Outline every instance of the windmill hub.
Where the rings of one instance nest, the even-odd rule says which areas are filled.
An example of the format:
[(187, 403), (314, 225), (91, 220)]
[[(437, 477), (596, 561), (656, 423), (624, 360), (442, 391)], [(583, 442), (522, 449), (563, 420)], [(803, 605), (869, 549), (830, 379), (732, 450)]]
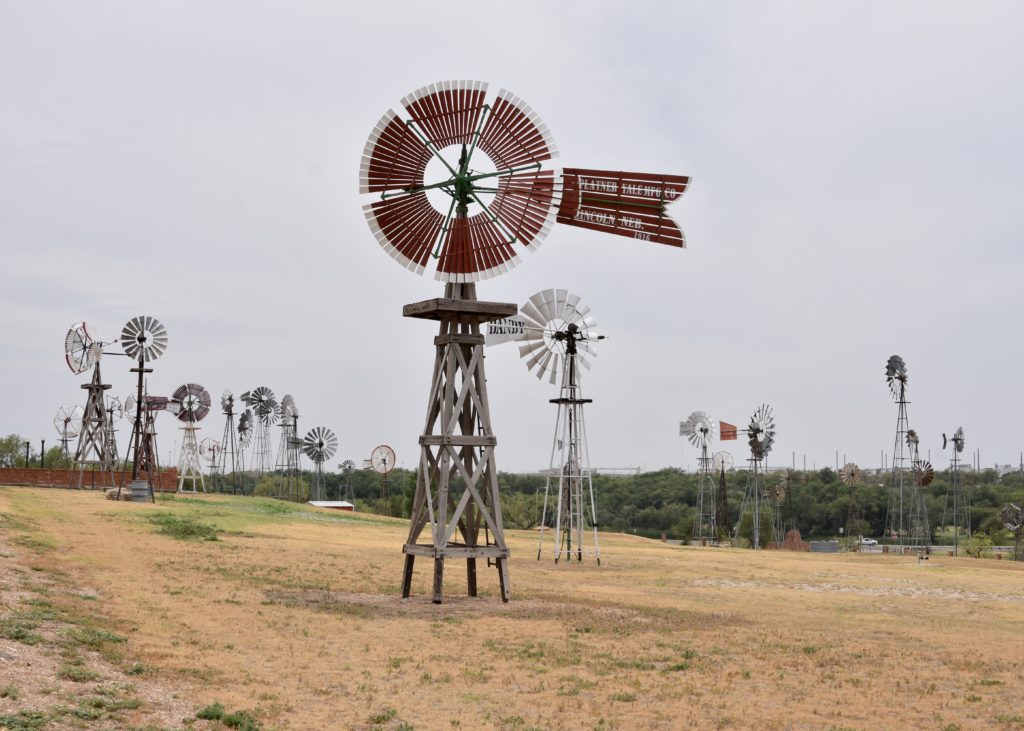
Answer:
[[(474, 150), (472, 157), (472, 167), (469, 166), (466, 156), (468, 151), (465, 145), (451, 145), (441, 150), (440, 156), (435, 156), (427, 162), (423, 177), (426, 187), (431, 185), (436, 186), (425, 190), (427, 199), (435, 210), (444, 215), (448, 214), (453, 204), (457, 207), (462, 207), (467, 213), (472, 209), (474, 213), (480, 210), (480, 204), (490, 206), (496, 195), (497, 189), (493, 184), (498, 170), (489, 156), (479, 150)], [(457, 166), (449, 167), (448, 160), (458, 160)]]

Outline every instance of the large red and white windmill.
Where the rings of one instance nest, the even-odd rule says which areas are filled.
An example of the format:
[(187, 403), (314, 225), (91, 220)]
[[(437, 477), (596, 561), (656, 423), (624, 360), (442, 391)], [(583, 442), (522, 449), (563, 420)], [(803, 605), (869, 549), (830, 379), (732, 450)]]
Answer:
[[(379, 245), (402, 265), (420, 274), (431, 268), (446, 285), (444, 297), (407, 305), (402, 314), (440, 322), (433, 380), (421, 450), (410, 531), (403, 549), (406, 557), (402, 594), (409, 597), (415, 556), (434, 559), (433, 602), (442, 602), (444, 558), (466, 558), (469, 596), (476, 596), (476, 558), (485, 558), (498, 569), (502, 600), (509, 599), (508, 552), (503, 530), (494, 457), (495, 437), (491, 429), (484, 374), (482, 323), (516, 315), (516, 304), (477, 301), (474, 282), (504, 273), (518, 262), (521, 251), (537, 248), (555, 222), (678, 247), (686, 246), (683, 233), (667, 212), (667, 206), (679, 198), (689, 185), (689, 177), (570, 168), (559, 171), (546, 167), (558, 152), (549, 130), (523, 100), (505, 89), (491, 97), (484, 81), (445, 81), (425, 86), (402, 99), (403, 116), (389, 109), (375, 125), (364, 150), (360, 171), (360, 192), (378, 196), (363, 209)], [(431, 540), (418, 540), (428, 526)]]

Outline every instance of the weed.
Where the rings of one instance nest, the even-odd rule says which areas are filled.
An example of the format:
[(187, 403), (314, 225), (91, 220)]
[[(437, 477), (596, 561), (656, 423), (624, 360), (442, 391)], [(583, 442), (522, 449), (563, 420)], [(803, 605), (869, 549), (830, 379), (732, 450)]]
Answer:
[(95, 650), (99, 649), (106, 643), (122, 643), (126, 642), (126, 638), (116, 634), (103, 630), (91, 628), (72, 628), (67, 631), (68, 636), (83, 645)]
[(692, 666), (687, 662), (682, 662), (670, 665), (664, 668), (663, 672), (679, 672), (688, 670)]
[(634, 702), (637, 698), (636, 694), (627, 692), (619, 692), (611, 696), (611, 700), (619, 702)]
[(809, 655), (817, 653), (819, 649), (819, 647), (812, 645), (808, 645), (801, 648), (802, 652)]
[(220, 702), (215, 702), (207, 706), (195, 714), (196, 719), (209, 720), (217, 720), (221, 719), (225, 712), (224, 706)]
[(16, 615), (0, 619), (0, 638), (18, 642), (28, 645), (36, 645), (44, 639), (38, 634), (31, 631), (37, 628), (37, 623), (22, 619)]
[(7, 698), (13, 701), (18, 699), (20, 694), (18, 688), (12, 684), (8, 684), (8, 685), (0, 689), (0, 698)]
[(965, 700), (968, 702), (980, 702), (982, 699), (982, 697), (978, 695), (972, 694), (966, 696)]
[(239, 710), (232, 713), (223, 715), (220, 720), (224, 725), (234, 729), (239, 729), (239, 731), (259, 731), (261, 727), (258, 722), (252, 714), (243, 710)]
[(395, 718), (397, 714), (397, 710), (393, 708), (389, 708), (384, 711), (371, 716), (369, 722), (375, 724), (383, 724)]
[(98, 678), (100, 674), (82, 667), (67, 664), (62, 666), (58, 673), (59, 678), (79, 683), (90, 682)]
[(38, 711), (26, 711), (22, 710), (15, 714), (0, 716), (0, 727), (6, 731), (34, 731), (43, 728), (50, 722), (46, 715)]
[(215, 527), (187, 518), (168, 513), (149, 515), (147, 520), (158, 527), (158, 532), (172, 537), (179, 540), (203, 540), (214, 541), (218, 540), (218, 532)]
[(125, 671), (127, 675), (132, 676), (142, 675), (145, 671), (145, 667), (140, 663), (134, 663)]

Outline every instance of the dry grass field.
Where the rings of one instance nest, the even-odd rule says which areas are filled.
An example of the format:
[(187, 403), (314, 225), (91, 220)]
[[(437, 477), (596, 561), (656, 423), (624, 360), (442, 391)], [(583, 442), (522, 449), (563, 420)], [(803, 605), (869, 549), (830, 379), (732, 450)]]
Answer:
[[(534, 534), (511, 532), (512, 602), (498, 601), (496, 572), (481, 567), (479, 599), (464, 597), (464, 568), (453, 562), (446, 571), (447, 604), (435, 607), (428, 599), (429, 565), (418, 566), (411, 600), (399, 599), (404, 521), (332, 513), (265, 500), (219, 496), (162, 500), (155, 504), (112, 503), (91, 492), (0, 487), (0, 728), (529, 729), (976, 729), (1024, 729), (1024, 564), (937, 556), (927, 562), (881, 555), (822, 555), (679, 547), (623, 535), (602, 536), (603, 565), (537, 562)], [(233, 714), (218, 720), (196, 719), (194, 714), (216, 702)], [(183, 540), (174, 536), (194, 529), (208, 531), (210, 539)]]

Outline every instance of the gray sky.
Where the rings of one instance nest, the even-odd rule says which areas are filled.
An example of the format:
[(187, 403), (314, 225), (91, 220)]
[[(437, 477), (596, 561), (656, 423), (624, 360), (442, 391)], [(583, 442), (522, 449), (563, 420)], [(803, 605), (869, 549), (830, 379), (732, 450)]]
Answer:
[[(341, 458), (363, 459), (378, 443), (390, 443), (406, 467), (415, 465), (433, 355), (433, 324), (400, 317), (403, 304), (440, 295), (442, 284), (399, 268), (379, 247), (364, 222), (358, 190), (359, 156), (374, 122), (407, 93), (434, 80), (481, 79), (522, 96), (549, 126), (561, 151), (558, 165), (692, 175), (691, 189), (671, 209), (689, 239), (685, 252), (561, 225), (511, 273), (478, 285), (480, 298), (521, 303), (539, 289), (564, 286), (590, 303), (606, 341), (584, 383), (592, 465), (654, 468), (695, 462), (692, 448), (682, 451), (677, 422), (695, 409), (742, 426), (762, 401), (775, 407), (779, 430), (771, 462), (833, 463), (835, 450), (868, 467), (892, 446), (896, 414), (882, 375), (888, 355), (901, 353), (910, 369), (910, 419), (937, 466), (945, 466), (940, 434), (962, 424), (985, 464), (1015, 462), (1023, 445), (1020, 319), (1024, 89), (1024, 7), (1017, 3), (861, 2), (697, 3), (524, 2), (507, 4), (363, 3), (354, 11), (341, 3), (5, 2), (0, 4), (0, 216), (3, 403), (0, 432), (56, 439), (51, 421), (59, 405), (85, 397), (63, 360), (63, 337), (70, 323), (85, 319), (101, 338), (113, 339), (134, 314), (156, 315), (170, 331), (169, 350), (156, 364), (149, 391), (169, 394), (180, 382), (200, 381), (215, 395), (264, 385), (296, 397), (303, 430), (322, 424), (338, 432)], [(487, 370), (500, 469), (522, 471), (546, 467), (554, 424), (553, 389), (528, 372), (511, 345), (489, 350)], [(132, 386), (128, 359), (108, 357), (103, 374), (123, 396)], [(216, 412), (203, 423), (205, 436), (220, 437), (224, 419)], [(162, 458), (178, 435), (167, 420), (160, 430)], [(743, 441), (724, 445), (744, 457)]]

